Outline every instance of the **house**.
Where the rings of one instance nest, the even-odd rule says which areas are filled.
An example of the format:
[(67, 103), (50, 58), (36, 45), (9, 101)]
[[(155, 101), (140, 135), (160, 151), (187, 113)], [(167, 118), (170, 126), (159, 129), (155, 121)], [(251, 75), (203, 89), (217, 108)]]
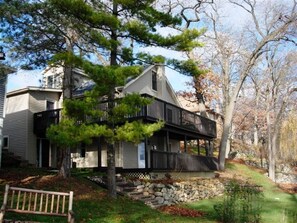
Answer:
[[(48, 125), (50, 120), (53, 123), (58, 123), (58, 115), (57, 113), (62, 106), (62, 97), (61, 82), (62, 68), (52, 68), (50, 69), (46, 69), (43, 73), (43, 83), (42, 87), (28, 87), (9, 92), (7, 93), (6, 98), (5, 114), (3, 132), (4, 143), (3, 148), (24, 160), (35, 166), (42, 167), (56, 167), (57, 155), (56, 147), (51, 147), (45, 136), (45, 130), (38, 136), (34, 133), (34, 129), (36, 130), (44, 124)], [(47, 123), (34, 123), (34, 114), (42, 111), (51, 113)], [(86, 78), (82, 74), (81, 70), (75, 69), (73, 72), (74, 79), (76, 80), (75, 85), (80, 85)]]
[[(6, 93), (6, 89), (7, 75), (14, 72), (14, 69), (13, 69), (2, 64), (0, 64), (0, 166), (1, 168), (2, 154), (2, 148), (6, 146), (7, 144), (7, 142), (5, 138), (3, 138), (3, 128), (4, 116), (4, 112)], [(0, 51), (0, 59), (4, 60), (5, 59), (5, 55), (4, 53)], [(1, 56), (2, 53), (2, 58)]]
[[(165, 74), (164, 66), (160, 65), (153, 65), (145, 67), (141, 75), (136, 78), (127, 80), (126, 86), (120, 86), (116, 88), (119, 95), (136, 92), (146, 97), (154, 97), (153, 103), (142, 108), (141, 112), (131, 118), (136, 119), (140, 119), (144, 122), (151, 123), (161, 119), (165, 121), (165, 126), (151, 137), (144, 140), (140, 144), (136, 145), (126, 142), (119, 142), (116, 146), (116, 166), (119, 171), (139, 171), (160, 170), (183, 171), (205, 171), (217, 169), (217, 162), (216, 158), (212, 156), (213, 145), (213, 141), (216, 137), (216, 125), (214, 121), (183, 109)], [(102, 138), (93, 139), (92, 145), (86, 145), (82, 144), (76, 148), (72, 148), (72, 161), (73, 167), (82, 168), (90, 167), (104, 169), (107, 167), (107, 145)], [(60, 109), (44, 111), (34, 113), (34, 131), (37, 143), (36, 146), (38, 152), (37, 157), (42, 161), (52, 156), (57, 149), (45, 137), (46, 128), (52, 123), (56, 123), (60, 117)], [(82, 84), (80, 88), (76, 88), (81, 92), (91, 87), (87, 84)], [(204, 141), (205, 146), (200, 147), (201, 143), (196, 143), (196, 149), (190, 144), (194, 141)], [(49, 162), (49, 166), (55, 165), (53, 162)]]

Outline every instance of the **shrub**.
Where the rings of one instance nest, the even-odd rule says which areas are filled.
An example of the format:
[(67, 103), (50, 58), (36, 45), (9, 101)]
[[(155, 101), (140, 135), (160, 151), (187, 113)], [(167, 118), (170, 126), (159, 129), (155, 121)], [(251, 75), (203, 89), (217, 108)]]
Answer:
[(225, 190), (224, 199), (222, 203), (214, 206), (217, 216), (219, 220), (225, 223), (242, 223), (251, 222), (255, 223), (260, 222), (261, 215), (260, 217), (262, 207), (261, 206), (261, 201), (263, 198), (263, 193), (260, 186), (254, 185), (247, 182), (243, 184), (241, 184), (235, 181), (232, 181), (225, 186)]

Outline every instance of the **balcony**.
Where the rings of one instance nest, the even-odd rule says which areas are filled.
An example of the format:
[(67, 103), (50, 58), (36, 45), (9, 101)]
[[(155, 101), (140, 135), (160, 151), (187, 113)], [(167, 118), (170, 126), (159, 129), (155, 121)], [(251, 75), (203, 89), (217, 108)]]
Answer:
[(160, 119), (165, 121), (167, 126), (172, 127), (176, 127), (185, 130), (197, 133), (198, 134), (212, 138), (216, 138), (216, 122), (209, 119), (174, 105), (158, 99), (154, 99), (154, 102), (142, 109), (142, 115), (147, 119), (157, 120)]
[[(146, 106), (142, 107), (141, 111), (136, 114), (132, 116), (127, 117), (127, 119), (140, 119), (149, 121), (153, 122), (159, 120), (164, 120), (167, 128), (176, 128), (181, 131), (185, 131), (204, 136), (208, 138), (216, 138), (216, 123), (208, 118), (203, 117), (191, 112), (174, 105), (166, 102), (159, 99), (154, 99), (152, 103)], [(45, 136), (46, 128), (53, 124), (57, 124), (59, 121), (61, 112), (59, 108), (58, 110), (54, 110), (41, 112), (34, 114), (34, 133), (38, 136)], [(99, 107), (104, 110), (108, 103), (102, 103)], [(103, 118), (98, 122), (106, 120), (106, 115), (105, 118)], [(148, 95), (142, 95), (145, 97), (151, 97)]]
[(46, 137), (46, 130), (50, 125), (54, 124), (58, 124), (61, 116), (61, 109), (58, 109), (54, 110), (50, 110), (37, 113), (34, 114), (34, 134), (39, 137), (44, 138)]

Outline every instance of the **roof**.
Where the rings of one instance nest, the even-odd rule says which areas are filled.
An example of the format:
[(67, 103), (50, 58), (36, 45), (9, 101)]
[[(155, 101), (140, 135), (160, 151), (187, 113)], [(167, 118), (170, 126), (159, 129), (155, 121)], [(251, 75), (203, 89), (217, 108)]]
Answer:
[(62, 93), (62, 90), (60, 89), (48, 88), (44, 88), (38, 87), (30, 86), (28, 87), (12, 91), (8, 93), (7, 92), (7, 97), (9, 97), (21, 94), (27, 93), (31, 91), (42, 92), (53, 92)]
[(83, 92), (89, 91), (93, 89), (95, 85), (95, 82), (91, 80), (85, 82), (80, 86), (78, 87), (73, 90), (73, 96), (81, 96), (85, 93)]

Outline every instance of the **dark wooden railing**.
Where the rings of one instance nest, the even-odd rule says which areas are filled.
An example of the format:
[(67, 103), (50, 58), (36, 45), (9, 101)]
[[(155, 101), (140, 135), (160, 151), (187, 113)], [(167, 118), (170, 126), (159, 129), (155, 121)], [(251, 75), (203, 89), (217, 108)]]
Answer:
[(143, 115), (150, 118), (157, 119), (165, 120), (167, 124), (178, 127), (197, 132), (206, 136), (216, 138), (216, 122), (205, 117), (201, 116), (189, 111), (174, 105), (158, 99), (154, 99), (153, 103), (152, 103), (143, 109)]
[[(160, 120), (164, 120), (167, 125), (179, 128), (197, 133), (208, 137), (215, 138), (216, 136), (216, 123), (208, 118), (201, 116), (159, 99), (154, 99), (152, 103), (146, 106), (142, 107), (138, 113), (134, 115), (130, 115), (127, 119), (149, 119), (153, 121)], [(34, 133), (38, 135), (40, 131), (45, 133), (46, 129), (51, 124), (56, 124), (59, 122), (60, 114), (60, 109), (55, 110), (40, 112), (34, 114)], [(106, 101), (98, 106), (98, 108), (105, 112), (107, 105)], [(98, 121), (106, 121), (107, 116), (103, 115)], [(141, 95), (145, 97), (151, 97), (148, 95)]]
[(186, 153), (176, 153), (160, 151), (155, 150), (151, 150), (151, 166), (150, 168), (154, 170), (161, 170), (184, 171), (209, 171), (218, 170), (218, 162), (217, 158), (213, 157), (201, 156), (188, 154)]
[(36, 113), (34, 115), (34, 134), (35, 134), (39, 137), (45, 137), (46, 135), (46, 130), (50, 125), (54, 124), (58, 124), (60, 120), (61, 113), (61, 109), (57, 109), (55, 110), (50, 110), (42, 112)]

